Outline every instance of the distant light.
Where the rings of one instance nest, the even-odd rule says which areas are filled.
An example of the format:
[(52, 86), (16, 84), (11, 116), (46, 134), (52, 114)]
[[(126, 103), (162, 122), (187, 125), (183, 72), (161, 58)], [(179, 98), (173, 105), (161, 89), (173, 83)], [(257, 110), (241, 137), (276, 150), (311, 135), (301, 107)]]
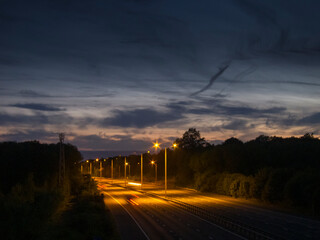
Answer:
[(86, 160), (87, 164), (89, 161), (90, 160)]
[(173, 148), (176, 148), (177, 146), (177, 144), (175, 142), (173, 145)]
[(154, 162), (152, 159), (151, 164), (155, 164), (155, 160)]
[(150, 153), (150, 151), (147, 151), (147, 153)]
[(97, 158), (96, 161), (99, 161), (99, 158)]
[(128, 165), (127, 161), (126, 164), (127, 165)]
[(141, 186), (141, 183), (129, 182), (127, 183), (130, 185)]

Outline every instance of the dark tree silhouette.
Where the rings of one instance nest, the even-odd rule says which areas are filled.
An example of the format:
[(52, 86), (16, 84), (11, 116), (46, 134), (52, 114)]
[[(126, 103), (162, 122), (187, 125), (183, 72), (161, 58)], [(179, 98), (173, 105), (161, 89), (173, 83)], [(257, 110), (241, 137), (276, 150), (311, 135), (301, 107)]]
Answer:
[(194, 150), (199, 149), (210, 146), (210, 144), (203, 138), (201, 138), (200, 134), (199, 130), (198, 132), (195, 128), (189, 128), (189, 130), (184, 133), (182, 137), (183, 138), (177, 138), (176, 141), (175, 141), (179, 148), (187, 150)]

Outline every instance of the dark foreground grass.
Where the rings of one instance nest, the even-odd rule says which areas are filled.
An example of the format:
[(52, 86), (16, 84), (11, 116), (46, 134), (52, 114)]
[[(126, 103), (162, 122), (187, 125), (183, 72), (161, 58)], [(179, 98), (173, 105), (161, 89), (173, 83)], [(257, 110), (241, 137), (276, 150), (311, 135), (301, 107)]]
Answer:
[(115, 228), (110, 211), (106, 208), (102, 197), (98, 195), (94, 196), (90, 195), (85, 195), (73, 199), (70, 203), (69, 207), (50, 225), (41, 238), (51, 240), (55, 239), (86, 240), (92, 240), (119, 239), (119, 237), (115, 230)]

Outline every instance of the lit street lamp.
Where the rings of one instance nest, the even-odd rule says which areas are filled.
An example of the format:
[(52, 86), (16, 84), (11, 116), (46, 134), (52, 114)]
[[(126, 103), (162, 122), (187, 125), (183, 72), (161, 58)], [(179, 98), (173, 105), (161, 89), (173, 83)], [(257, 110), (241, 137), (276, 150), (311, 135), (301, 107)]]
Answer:
[(155, 183), (157, 183), (157, 164), (153, 159), (151, 162), (152, 165), (155, 165)]
[(126, 188), (126, 181), (127, 183), (126, 174), (126, 167), (127, 165), (126, 158), (125, 156), (124, 167), (124, 171), (125, 185)]
[[(165, 197), (167, 197), (167, 149), (165, 146)], [(155, 142), (153, 147), (157, 150), (157, 148), (160, 148), (160, 144), (158, 142), (157, 140), (156, 143)]]
[(111, 160), (111, 180), (113, 184), (113, 157)]
[(142, 191), (143, 179), (143, 154), (141, 154), (141, 183), (140, 188)]

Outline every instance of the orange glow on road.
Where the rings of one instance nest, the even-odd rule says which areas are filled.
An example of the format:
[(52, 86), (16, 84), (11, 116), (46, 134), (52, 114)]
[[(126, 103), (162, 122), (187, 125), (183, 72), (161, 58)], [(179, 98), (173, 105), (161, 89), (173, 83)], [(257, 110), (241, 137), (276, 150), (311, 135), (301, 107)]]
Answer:
[(136, 202), (132, 199), (128, 200), (135, 205), (139, 205), (140, 204)]
[(141, 186), (141, 183), (128, 182), (129, 185)]

